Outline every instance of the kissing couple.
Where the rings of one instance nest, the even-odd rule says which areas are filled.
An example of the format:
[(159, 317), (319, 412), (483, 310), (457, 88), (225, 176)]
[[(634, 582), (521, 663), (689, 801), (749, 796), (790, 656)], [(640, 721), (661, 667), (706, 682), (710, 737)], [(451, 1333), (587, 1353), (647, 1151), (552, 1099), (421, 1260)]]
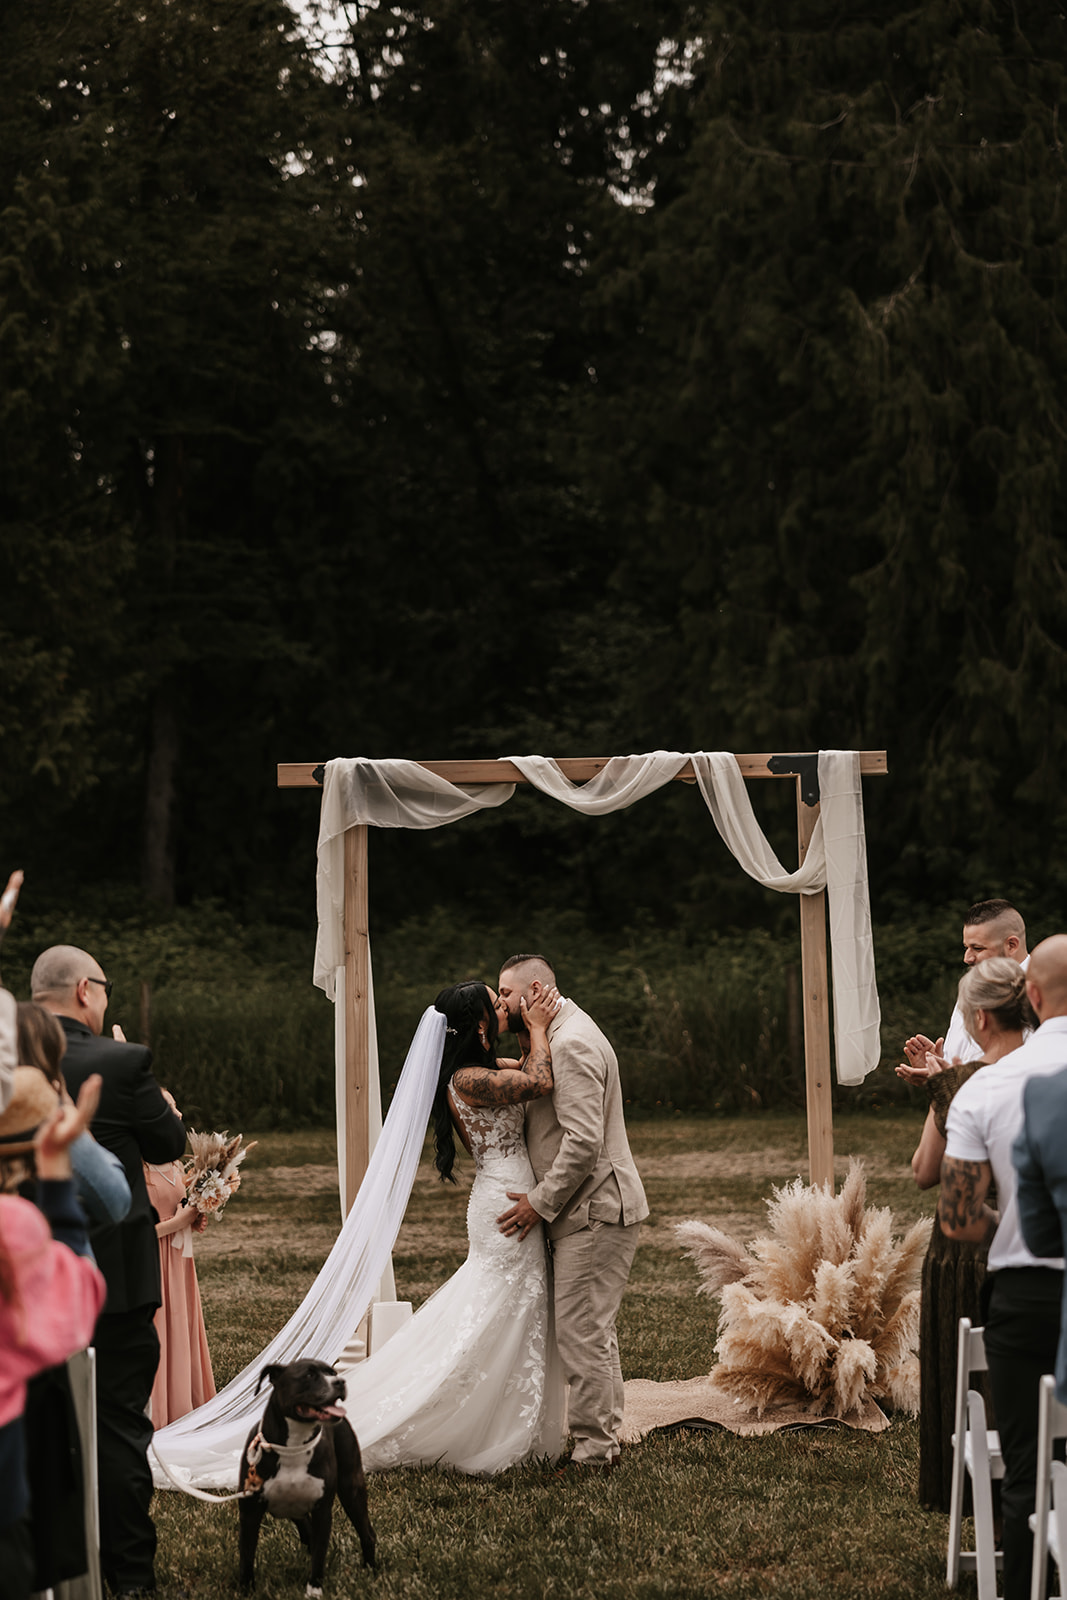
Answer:
[[(624, 1396), (615, 1322), (648, 1206), (626, 1136), (617, 1059), (604, 1033), (572, 1000), (560, 998), (552, 966), (539, 954), (518, 954), (504, 962), (497, 990), (473, 980), (443, 990), (433, 1003), (446, 1022), (433, 1111), (436, 1165), (442, 1179), (453, 1181), (457, 1136), (476, 1166), (467, 1212), (469, 1253), (463, 1265), (390, 1340), (365, 1361), (347, 1369), (345, 1410), (359, 1438), (365, 1469), (432, 1463), (470, 1474), (494, 1474), (531, 1457), (560, 1457), (569, 1431), (574, 1446), (565, 1470), (608, 1471), (617, 1462)], [(495, 1054), (503, 1030), (516, 1036), (522, 1053), (517, 1060)]]

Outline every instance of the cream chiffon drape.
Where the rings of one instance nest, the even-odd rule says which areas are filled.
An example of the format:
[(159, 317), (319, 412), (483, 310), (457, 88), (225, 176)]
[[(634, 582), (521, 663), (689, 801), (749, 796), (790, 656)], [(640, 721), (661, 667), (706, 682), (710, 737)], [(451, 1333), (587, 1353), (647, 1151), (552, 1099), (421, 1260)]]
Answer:
[[(507, 757), (531, 784), (578, 812), (599, 816), (631, 805), (669, 782), (691, 760), (701, 793), (718, 831), (744, 870), (763, 886), (781, 892), (811, 894), (826, 888), (829, 908), (837, 1077), (843, 1085), (856, 1085), (879, 1064), (879, 1014), (873, 955), (859, 756), (857, 751), (819, 751), (820, 813), (803, 866), (790, 872), (779, 862), (756, 819), (734, 756), (728, 752), (683, 753), (662, 751), (612, 758), (594, 778), (580, 786), (567, 779), (553, 759), (535, 755)], [(336, 971), (344, 960), (344, 831), (354, 825), (425, 830), (449, 824), (480, 809), (501, 806), (513, 796), (514, 784), (455, 786), (412, 761), (355, 759), (331, 760), (325, 768), (318, 848), (317, 897), (319, 927), (313, 980), (333, 997)]]

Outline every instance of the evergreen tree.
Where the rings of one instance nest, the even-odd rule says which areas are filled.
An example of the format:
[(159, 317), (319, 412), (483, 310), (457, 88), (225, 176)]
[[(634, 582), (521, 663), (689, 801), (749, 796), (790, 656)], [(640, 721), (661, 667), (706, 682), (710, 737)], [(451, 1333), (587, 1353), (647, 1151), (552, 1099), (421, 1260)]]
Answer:
[(34, 725), (6, 765), (10, 796), (25, 806), (41, 794), (33, 769), (49, 765), (65, 789), (94, 778), (107, 785), (96, 827), (113, 863), (128, 860), (129, 838), (143, 834), (142, 886), (163, 904), (173, 899), (179, 819), (204, 847), (199, 825), (220, 806), (197, 806), (198, 790), (224, 762), (253, 762), (270, 705), (270, 674), (303, 652), (285, 618), (287, 582), (275, 555), (288, 521), (274, 494), (317, 414), (330, 411), (317, 338), (328, 288), (317, 269), (333, 222), (332, 195), (346, 177), (321, 149), (328, 97), (282, 4), (269, 0), (134, 7), (121, 0), (76, 0), (74, 5), (20, 8), (9, 18), (1, 82), (6, 240), (0, 318), (10, 362), (5, 406), (21, 447), (9, 457), (3, 492), (8, 570), (3, 617), (13, 655), (36, 650), (61, 674), (68, 716), (57, 724), (48, 677), (26, 720)]
[(1061, 382), (1064, 309), (1063, 161), (1056, 110), (1064, 89), (1064, 20), (1041, 6), (1006, 8), (970, 0), (947, 7), (867, 7), (861, 15), (821, 3), (717, 8), (694, 15), (661, 120), (640, 167), (652, 206), (623, 216), (596, 267), (598, 395), (583, 450), (606, 507), (627, 529), (627, 552), (614, 579), (622, 597), (645, 596), (642, 623), (656, 630), (660, 648), (631, 675), (628, 696), (650, 738), (672, 693), (677, 741), (749, 748), (888, 747), (893, 781), (867, 786), (872, 856), (902, 893), (961, 898), (1001, 889), (1025, 895), (1044, 877), (1047, 837), (1026, 844), (1012, 819), (1063, 821), (1057, 778), (1064, 725), (1058, 705), (1064, 647), (1062, 442), (1067, 425)]

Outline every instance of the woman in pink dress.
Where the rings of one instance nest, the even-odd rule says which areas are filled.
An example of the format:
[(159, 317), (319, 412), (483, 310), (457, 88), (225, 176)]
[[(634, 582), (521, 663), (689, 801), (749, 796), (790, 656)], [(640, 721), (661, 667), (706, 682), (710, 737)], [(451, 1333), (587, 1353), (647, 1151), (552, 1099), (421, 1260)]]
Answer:
[(151, 1420), (157, 1429), (190, 1412), (216, 1394), (192, 1249), (192, 1233), (202, 1231), (206, 1220), (185, 1203), (186, 1190), (180, 1161), (157, 1165), (145, 1164), (145, 1177), (150, 1201), (160, 1217), (156, 1230), (160, 1240), (162, 1303), (154, 1318), (160, 1344), (160, 1361), (151, 1398)]

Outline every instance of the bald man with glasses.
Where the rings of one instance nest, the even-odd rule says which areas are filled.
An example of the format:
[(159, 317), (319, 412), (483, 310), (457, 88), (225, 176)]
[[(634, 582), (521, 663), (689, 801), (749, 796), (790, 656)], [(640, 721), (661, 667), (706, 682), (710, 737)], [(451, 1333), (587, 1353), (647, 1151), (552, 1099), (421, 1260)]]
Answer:
[(41, 954), (34, 966), (30, 984), (33, 1000), (56, 1015), (68, 1039), (62, 1072), (74, 1098), (86, 1076), (98, 1072), (103, 1080), (99, 1108), (90, 1128), (96, 1140), (121, 1159), (133, 1198), (124, 1222), (92, 1226), (89, 1239), (107, 1284), (107, 1300), (96, 1325), (98, 1442), (101, 1564), (108, 1587), (117, 1596), (153, 1591), (156, 1534), (150, 1511), (153, 1484), (146, 1453), (154, 1430), (145, 1413), (159, 1360), (159, 1345), (153, 1322), (161, 1297), (157, 1218), (148, 1198), (142, 1162), (163, 1163), (179, 1159), (185, 1150), (186, 1128), (151, 1072), (151, 1051), (126, 1041), (119, 1026), (102, 1037), (112, 984), (91, 954), (72, 946), (55, 946)]

